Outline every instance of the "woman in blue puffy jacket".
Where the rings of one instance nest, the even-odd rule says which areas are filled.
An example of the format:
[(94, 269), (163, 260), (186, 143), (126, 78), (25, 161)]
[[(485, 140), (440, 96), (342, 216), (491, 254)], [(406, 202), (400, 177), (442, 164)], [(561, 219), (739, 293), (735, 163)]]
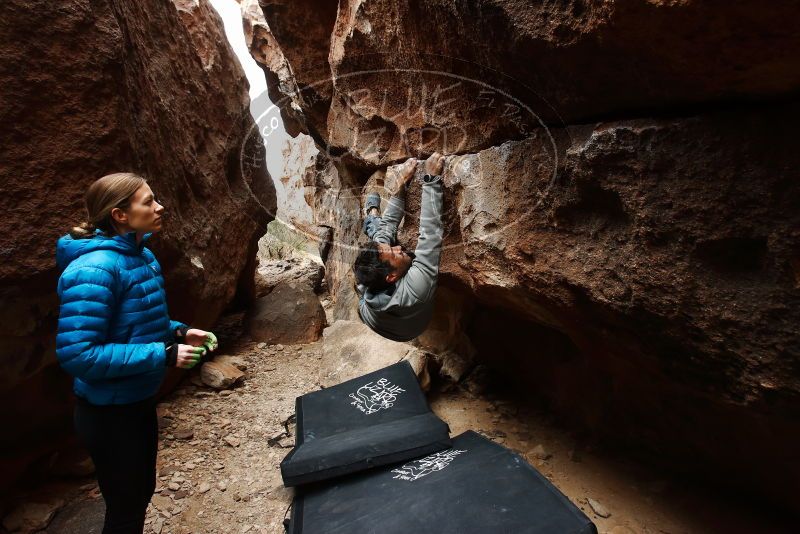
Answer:
[(74, 379), (76, 431), (87, 447), (95, 465), (99, 486), (106, 504), (106, 513), (103, 533), (142, 533), (146, 509), (155, 488), (158, 426), (154, 398), (168, 367), (191, 368), (205, 353), (216, 349), (217, 341), (212, 333), (193, 328), (169, 318), (163, 279), (159, 263), (145, 244), (152, 234), (161, 230), (164, 207), (157, 202), (151, 189), (142, 177), (129, 173), (117, 173), (102, 177), (90, 186), (85, 197), (88, 221), (60, 239), (57, 244), (57, 264), (62, 271), (57, 290), (61, 303), (56, 342), (58, 362)]

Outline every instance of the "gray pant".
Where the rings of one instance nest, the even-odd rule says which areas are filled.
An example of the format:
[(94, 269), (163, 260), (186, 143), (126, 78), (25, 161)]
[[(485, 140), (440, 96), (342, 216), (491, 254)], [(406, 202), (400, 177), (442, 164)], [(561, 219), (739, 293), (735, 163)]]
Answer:
[(375, 234), (380, 228), (383, 221), (380, 215), (367, 215), (364, 220), (363, 225), (363, 230), (364, 232), (370, 240), (373, 240)]

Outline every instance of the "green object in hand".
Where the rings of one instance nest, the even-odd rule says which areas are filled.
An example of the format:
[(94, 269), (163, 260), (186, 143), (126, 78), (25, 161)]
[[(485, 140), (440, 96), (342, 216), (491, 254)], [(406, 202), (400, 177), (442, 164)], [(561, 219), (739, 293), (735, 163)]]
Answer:
[(207, 349), (203, 346), (199, 347), (194, 347), (192, 351), (195, 355), (192, 362), (188, 366), (187, 368), (192, 368), (200, 361), (207, 351)]
[(210, 352), (216, 349), (218, 345), (218, 341), (216, 337), (213, 333), (209, 332), (206, 338), (206, 342), (202, 345)]

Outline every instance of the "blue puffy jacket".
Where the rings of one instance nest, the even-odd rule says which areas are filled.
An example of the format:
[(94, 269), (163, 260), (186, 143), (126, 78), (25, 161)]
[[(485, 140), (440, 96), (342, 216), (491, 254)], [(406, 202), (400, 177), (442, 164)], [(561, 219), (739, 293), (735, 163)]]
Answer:
[(62, 368), (75, 377), (74, 392), (92, 404), (103, 405), (132, 403), (154, 395), (162, 383), (166, 369), (165, 343), (174, 341), (176, 328), (186, 328), (185, 324), (169, 320), (161, 268), (152, 252), (143, 245), (151, 234), (146, 234), (137, 246), (135, 232), (120, 236), (108, 237), (99, 232), (93, 238), (75, 239), (67, 235), (59, 239), (57, 245), (57, 265), (62, 271), (57, 290), (61, 303), (56, 342), (56, 353)]

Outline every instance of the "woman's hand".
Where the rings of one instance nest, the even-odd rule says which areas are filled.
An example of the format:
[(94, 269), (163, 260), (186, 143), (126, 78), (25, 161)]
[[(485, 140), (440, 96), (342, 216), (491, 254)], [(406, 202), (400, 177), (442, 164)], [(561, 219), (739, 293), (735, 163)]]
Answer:
[(206, 353), (207, 352), (206, 348), (201, 346), (199, 347), (183, 344), (178, 344), (177, 357), (175, 364), (176, 367), (185, 369), (189, 369), (195, 366)]
[(218, 346), (218, 341), (215, 335), (211, 332), (209, 332), (198, 329), (191, 328), (186, 332), (185, 339), (186, 343), (194, 347), (201, 347), (205, 348), (207, 352), (214, 352)]

